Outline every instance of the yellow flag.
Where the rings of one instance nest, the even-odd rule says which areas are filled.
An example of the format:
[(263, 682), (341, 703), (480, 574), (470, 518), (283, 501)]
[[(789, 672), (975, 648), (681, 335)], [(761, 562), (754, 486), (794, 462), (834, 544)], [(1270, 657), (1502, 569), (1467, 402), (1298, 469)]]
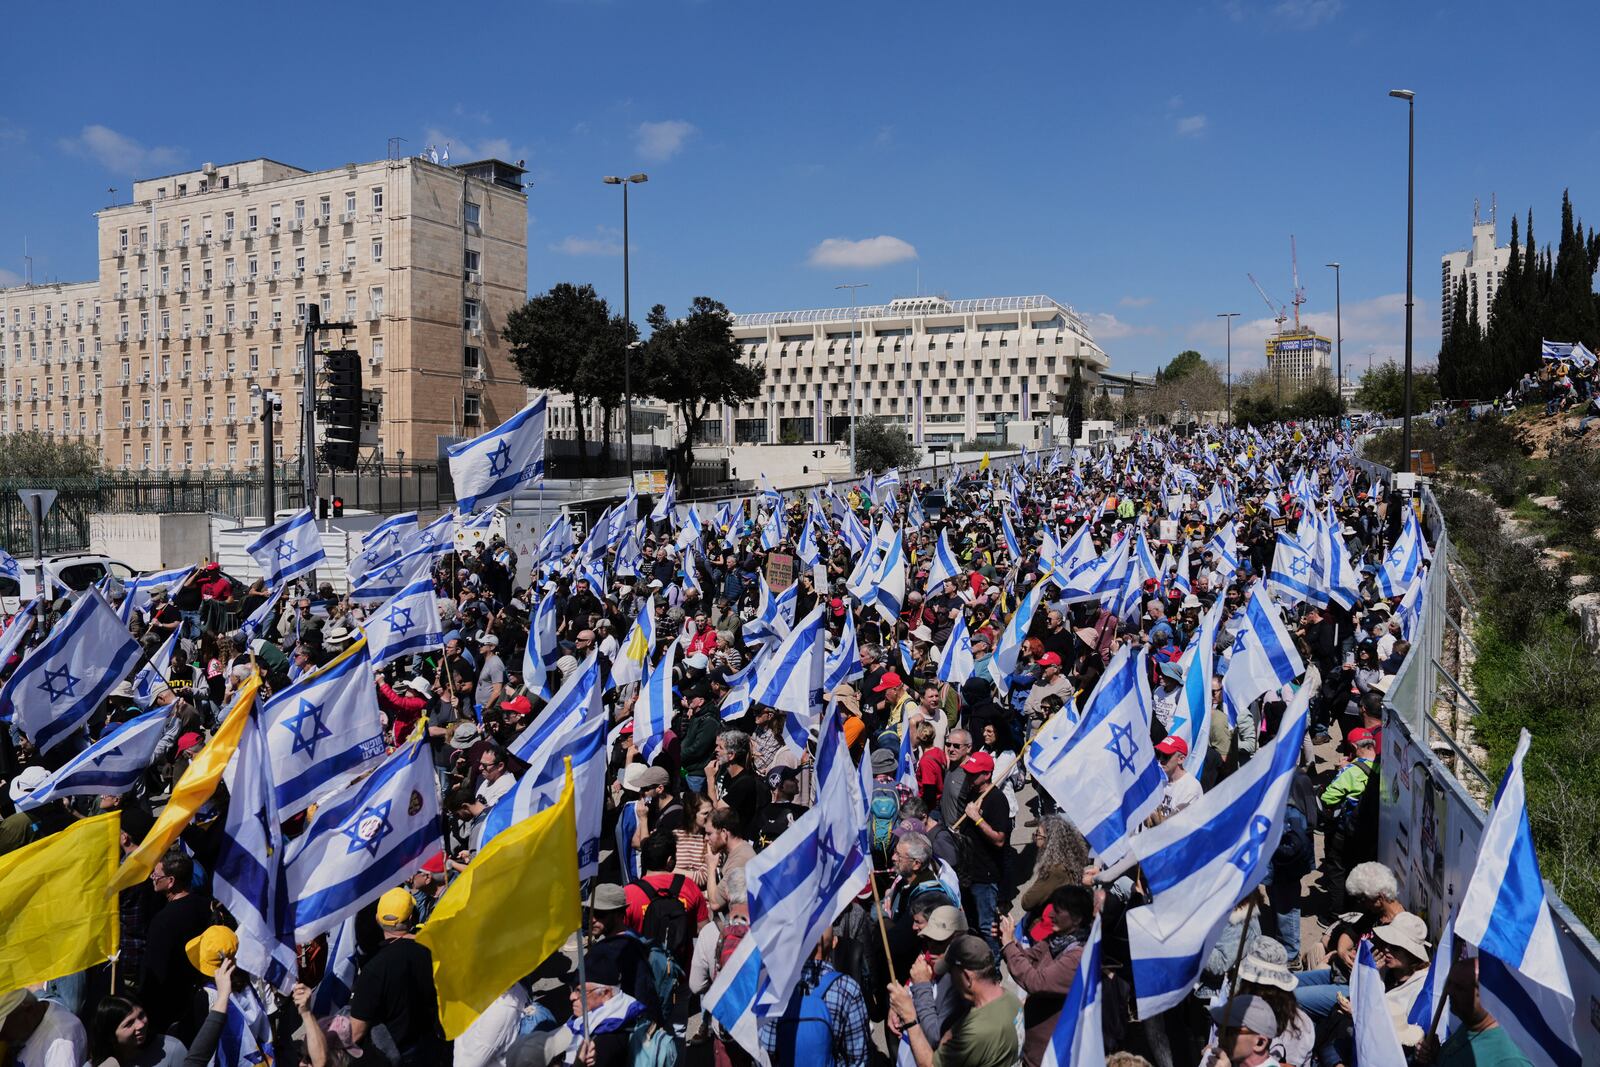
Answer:
[(441, 1019), (447, 1039), (455, 1040), (514, 982), (538, 968), (581, 925), (574, 790), (571, 763), (567, 758), (565, 788), (557, 804), (498, 833), (445, 893), (415, 939), (430, 948)]
[(986, 451), (983, 455), (978, 465), (978, 470), (987, 470), (991, 464), (991, 459), (989, 453)]
[(260, 686), (260, 677), (253, 675), (240, 686), (235, 704), (213, 737), (196, 756), (175, 786), (167, 803), (141, 845), (125, 861), (112, 880), (110, 891), (119, 891), (141, 882), (149, 876), (156, 862), (193, 818), (198, 809), (212, 796), (228, 763), (238, 746), (251, 705)]
[(118, 900), (108, 891), (120, 854), (120, 812), (114, 812), (75, 822), (68, 828), (0, 858), (0, 988), (11, 990), (73, 974), (111, 958), (117, 951), (119, 935)]

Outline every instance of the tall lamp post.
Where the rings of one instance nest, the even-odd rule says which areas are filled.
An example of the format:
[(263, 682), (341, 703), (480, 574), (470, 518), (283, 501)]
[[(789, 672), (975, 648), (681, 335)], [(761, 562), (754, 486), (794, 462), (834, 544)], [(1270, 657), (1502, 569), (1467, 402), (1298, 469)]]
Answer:
[(1224, 318), (1226, 326), (1227, 348), (1227, 425), (1231, 430), (1232, 424), (1232, 394), (1231, 371), (1231, 318), (1240, 316), (1240, 313), (1218, 313), (1217, 317)]
[(1408, 105), (1408, 171), (1407, 194), (1406, 283), (1406, 316), (1405, 321), (1402, 450), (1405, 472), (1411, 472), (1411, 445), (1413, 333), (1413, 270), (1415, 129), (1414, 90), (1395, 89), (1388, 92), (1391, 97), (1405, 100)]
[(850, 290), (852, 315), (850, 399), (850, 454), (851, 476), (857, 476), (856, 428), (857, 398), (857, 371), (858, 325), (856, 315), (856, 290), (865, 287), (870, 283), (846, 283), (834, 286), (835, 290), (844, 289)]
[(1336, 278), (1336, 347), (1338, 394), (1341, 405), (1343, 400), (1342, 347), (1342, 289), (1341, 266), (1340, 262), (1332, 262), (1325, 265), (1335, 270)]
[[(623, 256), (624, 278), (624, 319), (632, 327), (631, 313), (628, 189), (629, 185), (647, 182), (648, 176), (643, 173), (636, 173), (625, 178), (617, 176), (604, 176), (602, 180), (607, 185), (621, 185), (623, 193)], [(627, 454), (627, 469), (631, 486), (634, 474), (632, 393), (631, 388), (631, 360), (633, 344), (629, 344), (624, 354), (625, 420), (624, 442)]]

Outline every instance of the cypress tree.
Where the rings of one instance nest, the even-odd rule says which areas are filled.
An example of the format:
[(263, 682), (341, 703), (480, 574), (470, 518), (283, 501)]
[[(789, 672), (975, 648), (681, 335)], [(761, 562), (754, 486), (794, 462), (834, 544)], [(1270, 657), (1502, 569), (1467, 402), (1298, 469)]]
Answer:
[(1523, 280), (1524, 261), (1519, 235), (1519, 220), (1513, 214), (1507, 268), (1492, 302), (1486, 345), (1496, 391), (1502, 391), (1522, 374), (1518, 358), (1517, 347), (1527, 312), (1522, 303), (1524, 297)]
[(1561, 234), (1551, 274), (1546, 321), (1550, 339), (1565, 342), (1581, 342), (1593, 348), (1600, 333), (1600, 320), (1596, 316), (1593, 286), (1594, 265), (1580, 225), (1575, 222), (1569, 194), (1563, 191)]
[(1472, 396), (1472, 369), (1468, 361), (1470, 357), (1467, 277), (1462, 274), (1455, 287), (1449, 335), (1441, 347), (1438, 364), (1438, 376), (1441, 392), (1445, 397), (1453, 399)]

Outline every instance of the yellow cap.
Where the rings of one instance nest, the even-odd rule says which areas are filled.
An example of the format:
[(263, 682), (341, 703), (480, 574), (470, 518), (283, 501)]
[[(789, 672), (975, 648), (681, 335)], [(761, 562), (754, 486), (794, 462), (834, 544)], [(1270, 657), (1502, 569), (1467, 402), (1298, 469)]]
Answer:
[(399, 927), (409, 925), (414, 917), (416, 910), (415, 900), (407, 889), (397, 887), (386, 891), (379, 899), (377, 907), (377, 918), (380, 924), (387, 927)]
[(234, 931), (224, 926), (215, 925), (208, 928), (186, 944), (186, 955), (193, 966), (206, 977), (214, 976), (222, 960), (236, 956), (240, 941)]

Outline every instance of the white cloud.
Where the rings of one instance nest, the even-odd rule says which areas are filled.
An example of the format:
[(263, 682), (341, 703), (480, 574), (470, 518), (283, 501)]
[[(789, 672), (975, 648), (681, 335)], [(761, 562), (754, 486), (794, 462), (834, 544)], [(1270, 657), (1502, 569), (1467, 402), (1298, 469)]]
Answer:
[(1282, 21), (1300, 29), (1310, 29), (1332, 20), (1339, 14), (1343, 6), (1343, 0), (1281, 0), (1272, 9), (1272, 13)]
[(0, 288), (6, 288), (14, 286), (21, 285), (23, 281), (23, 276), (13, 271), (4, 268), (0, 268)]
[[(1366, 370), (1370, 351), (1374, 367), (1390, 359), (1402, 359), (1404, 348), (1404, 293), (1394, 293), (1358, 301), (1345, 301), (1341, 312), (1346, 380), (1357, 380)], [(1232, 335), (1233, 366), (1234, 372), (1265, 367), (1265, 342), (1278, 328), (1272, 317), (1234, 320)], [(1419, 366), (1435, 362), (1439, 343), (1437, 306), (1419, 295), (1413, 313), (1414, 330), (1413, 361)], [(1224, 355), (1224, 331), (1221, 323), (1214, 318), (1190, 324), (1185, 333), (1190, 343), (1208, 353), (1208, 358), (1219, 359)], [(1301, 314), (1301, 324), (1332, 340), (1336, 338), (1336, 317), (1334, 308)]]
[(694, 124), (681, 120), (664, 120), (666, 121), (641, 123), (636, 130), (636, 148), (642, 158), (652, 162), (664, 161), (675, 155), (683, 148), (686, 141), (698, 131)]
[(1204, 133), (1208, 126), (1208, 118), (1204, 113), (1176, 118), (1175, 124), (1176, 132), (1183, 136), (1198, 136)]
[(809, 265), (821, 267), (874, 268), (917, 258), (915, 246), (899, 238), (885, 235), (857, 240), (842, 238), (829, 238), (822, 241), (811, 250), (808, 259)]
[(1134, 296), (1131, 295), (1122, 297), (1119, 301), (1119, 306), (1130, 308), (1140, 308), (1148, 306), (1154, 302), (1154, 298), (1149, 296)]
[(1155, 335), (1161, 332), (1158, 327), (1136, 325), (1122, 321), (1115, 314), (1104, 312), (1091, 312), (1081, 316), (1098, 342), (1123, 338), (1139, 335)]
[(519, 156), (514, 153), (508, 138), (494, 138), (465, 140), (437, 127), (428, 127), (423, 133), (423, 152), (430, 144), (442, 154), (448, 149), (451, 162), (459, 164), (492, 158), (514, 163)]
[(179, 167), (184, 155), (179, 148), (167, 146), (146, 146), (134, 139), (102, 125), (93, 124), (84, 127), (78, 137), (61, 139), (58, 143), (62, 151), (95, 161), (108, 170), (120, 175), (141, 177), (156, 174)]
[(576, 256), (620, 256), (622, 251), (621, 233), (614, 228), (599, 226), (593, 236), (569, 235), (560, 241), (549, 245), (550, 250), (562, 254)]

